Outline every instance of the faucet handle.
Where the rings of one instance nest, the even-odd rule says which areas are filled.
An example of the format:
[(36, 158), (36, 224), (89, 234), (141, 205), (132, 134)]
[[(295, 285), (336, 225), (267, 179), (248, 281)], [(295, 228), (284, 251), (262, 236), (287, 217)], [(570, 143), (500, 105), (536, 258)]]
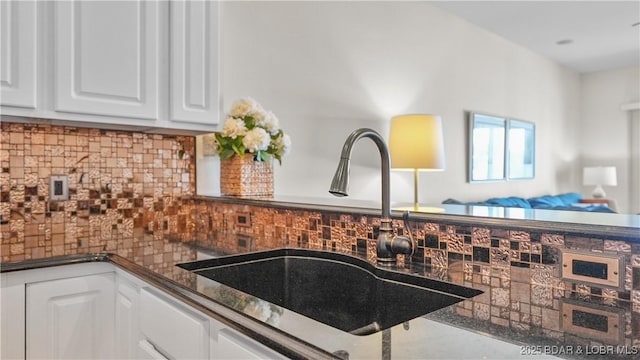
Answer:
[(415, 250), (415, 246), (413, 242), (409, 237), (405, 236), (399, 236), (395, 235), (391, 241), (390, 245), (390, 249), (392, 254), (402, 254), (412, 256)]
[(410, 229), (408, 225), (408, 212), (403, 214), (404, 226), (407, 230), (409, 236), (404, 236), (392, 235), (389, 244), (388, 242), (389, 251), (393, 254), (403, 254), (407, 255), (412, 256), (415, 250), (416, 245), (413, 239)]
[(410, 211), (405, 211), (402, 216), (404, 225), (404, 227), (409, 235), (407, 237), (411, 245), (411, 253), (408, 255), (412, 256), (415, 251), (416, 246), (416, 242), (414, 240), (409, 223), (409, 219)]

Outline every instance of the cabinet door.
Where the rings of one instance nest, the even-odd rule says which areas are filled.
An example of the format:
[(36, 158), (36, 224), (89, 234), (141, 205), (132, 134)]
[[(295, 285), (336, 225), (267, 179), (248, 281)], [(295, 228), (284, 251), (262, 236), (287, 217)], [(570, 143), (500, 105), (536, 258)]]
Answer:
[(185, 305), (167, 297), (156, 291), (145, 288), (140, 291), (140, 325), (141, 335), (152, 344), (161, 353), (176, 359), (209, 359), (209, 319), (204, 315)]
[(168, 359), (155, 348), (149, 341), (145, 340), (141, 340), (137, 346), (137, 354), (136, 358), (144, 360), (164, 360)]
[(1, 279), (2, 287), (0, 291), (0, 359), (25, 359), (25, 354), (25, 288), (24, 284), (11, 284), (9, 277), (12, 274), (1, 274)]
[(80, 358), (89, 359), (114, 358), (114, 273), (101, 274), (26, 284), (26, 358), (57, 359)]
[(193, 1), (171, 1), (170, 6), (170, 42), (171, 60), (170, 64), (171, 80), (171, 112), (170, 121), (198, 123), (212, 126), (218, 124), (219, 110), (219, 60), (218, 55), (219, 3), (215, 1)]
[(211, 359), (238, 360), (248, 360), (253, 359), (257, 360), (264, 359), (287, 359), (284, 356), (270, 349), (256, 341), (232, 329), (225, 327), (219, 322), (212, 320), (211, 323), (212, 330), (211, 347)]
[(167, 5), (161, 2), (136, 0), (122, 1), (59, 1), (55, 3), (54, 28), (55, 42), (54, 57), (56, 62), (54, 110), (66, 112), (124, 117), (129, 118), (158, 119), (159, 82), (161, 67), (159, 63), (162, 56), (161, 33), (166, 24), (161, 15), (160, 7)]
[(139, 331), (139, 323), (138, 319), (139, 311), (139, 296), (137, 286), (125, 279), (123, 275), (118, 275), (116, 281), (115, 312), (115, 329), (117, 329), (115, 336), (116, 356), (119, 359), (134, 359), (138, 358), (138, 353), (137, 349), (140, 336)]
[(37, 53), (37, 34), (39, 23), (37, 17), (37, 1), (19, 1), (15, 0), (7, 1), (2, 0), (0, 6), (0, 104), (4, 106), (10, 106), (35, 109), (36, 105)]

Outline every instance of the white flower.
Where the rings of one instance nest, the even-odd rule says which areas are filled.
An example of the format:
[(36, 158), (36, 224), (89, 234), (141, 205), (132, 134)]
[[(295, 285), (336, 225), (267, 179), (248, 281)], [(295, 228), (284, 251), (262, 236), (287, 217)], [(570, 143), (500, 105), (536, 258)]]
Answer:
[(215, 136), (215, 132), (210, 134), (206, 134), (202, 136), (203, 146), (203, 155), (207, 156), (208, 155), (213, 155), (219, 152), (219, 144)]
[(291, 147), (291, 140), (280, 128), (278, 118), (270, 111), (265, 111), (261, 105), (251, 98), (246, 98), (237, 101), (233, 104), (229, 115), (222, 130), (214, 135), (218, 142), (215, 152), (224, 160), (236, 155), (242, 155), (246, 153), (253, 153), (256, 161), (269, 161), (273, 156), (280, 162), (282, 157), (288, 153)]
[(277, 117), (270, 111), (267, 111), (261, 122), (257, 122), (258, 126), (260, 126), (266, 129), (272, 135), (277, 133), (279, 129), (279, 121)]
[(254, 153), (254, 152), (267, 150), (271, 139), (268, 133), (264, 129), (259, 127), (256, 127), (248, 131), (242, 141), (244, 146), (249, 152)]
[(282, 157), (283, 156), (287, 155), (291, 148), (291, 140), (289, 136), (289, 135), (283, 133), (281, 137), (280, 135), (275, 141), (276, 149), (277, 147), (279, 154), (280, 152)]
[(247, 98), (238, 101), (233, 104), (230, 112), (230, 116), (236, 118), (243, 118), (249, 116), (253, 117), (258, 124), (263, 122), (266, 115), (266, 113), (262, 106), (253, 99), (251, 98)]
[(253, 116), (255, 113), (263, 111), (261, 107), (254, 99), (250, 98), (245, 98), (247, 99), (242, 99), (238, 101), (233, 104), (230, 113), (231, 117), (238, 117)]
[(258, 104), (258, 108), (254, 109), (255, 110), (251, 113), (249, 115), (253, 117), (257, 125), (258, 124), (264, 123), (264, 120), (266, 116), (266, 113)]
[(247, 130), (245, 123), (242, 119), (236, 119), (231, 117), (226, 120), (226, 122), (222, 130), (222, 135), (234, 139), (238, 136), (243, 136), (246, 134)]

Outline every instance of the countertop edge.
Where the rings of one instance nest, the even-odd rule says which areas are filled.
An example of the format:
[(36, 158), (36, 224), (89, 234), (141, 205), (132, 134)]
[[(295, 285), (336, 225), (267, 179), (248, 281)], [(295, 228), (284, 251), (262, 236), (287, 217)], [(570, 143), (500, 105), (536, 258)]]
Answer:
[(86, 254), (70, 255), (22, 261), (14, 263), (0, 263), (0, 273), (8, 273), (18, 271), (93, 262), (108, 262), (152, 285), (203, 313), (248, 336), (275, 351), (287, 357), (294, 359), (339, 359), (339, 358), (315, 346), (277, 329), (272, 328), (205, 297), (165, 277), (132, 262), (116, 254), (108, 253), (90, 253)]
[[(408, 220), (434, 221), (454, 225), (466, 225), (495, 227), (552, 233), (600, 236), (618, 240), (625, 240), (633, 242), (640, 242), (640, 229), (633, 227), (629, 227), (610, 225), (577, 223), (531, 219), (523, 219), (488, 217), (476, 215), (472, 217), (468, 215), (437, 213), (423, 213), (411, 212)], [(336, 212), (359, 215), (380, 216), (380, 209), (317, 204), (282, 201), (254, 198), (241, 198), (221, 196), (211, 196), (197, 195), (192, 198), (199, 201), (209, 201), (230, 204), (256, 206), (283, 209), (292, 209), (325, 212)], [(402, 219), (403, 211), (392, 210), (392, 219)]]

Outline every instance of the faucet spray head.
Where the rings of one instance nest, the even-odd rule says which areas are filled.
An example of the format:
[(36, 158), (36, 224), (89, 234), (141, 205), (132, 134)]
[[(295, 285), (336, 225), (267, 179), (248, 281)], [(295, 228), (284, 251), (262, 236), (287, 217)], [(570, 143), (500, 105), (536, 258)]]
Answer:
[(337, 168), (332, 181), (329, 191), (332, 195), (339, 197), (344, 197), (348, 196), (349, 173), (350, 169), (350, 158), (341, 157)]

